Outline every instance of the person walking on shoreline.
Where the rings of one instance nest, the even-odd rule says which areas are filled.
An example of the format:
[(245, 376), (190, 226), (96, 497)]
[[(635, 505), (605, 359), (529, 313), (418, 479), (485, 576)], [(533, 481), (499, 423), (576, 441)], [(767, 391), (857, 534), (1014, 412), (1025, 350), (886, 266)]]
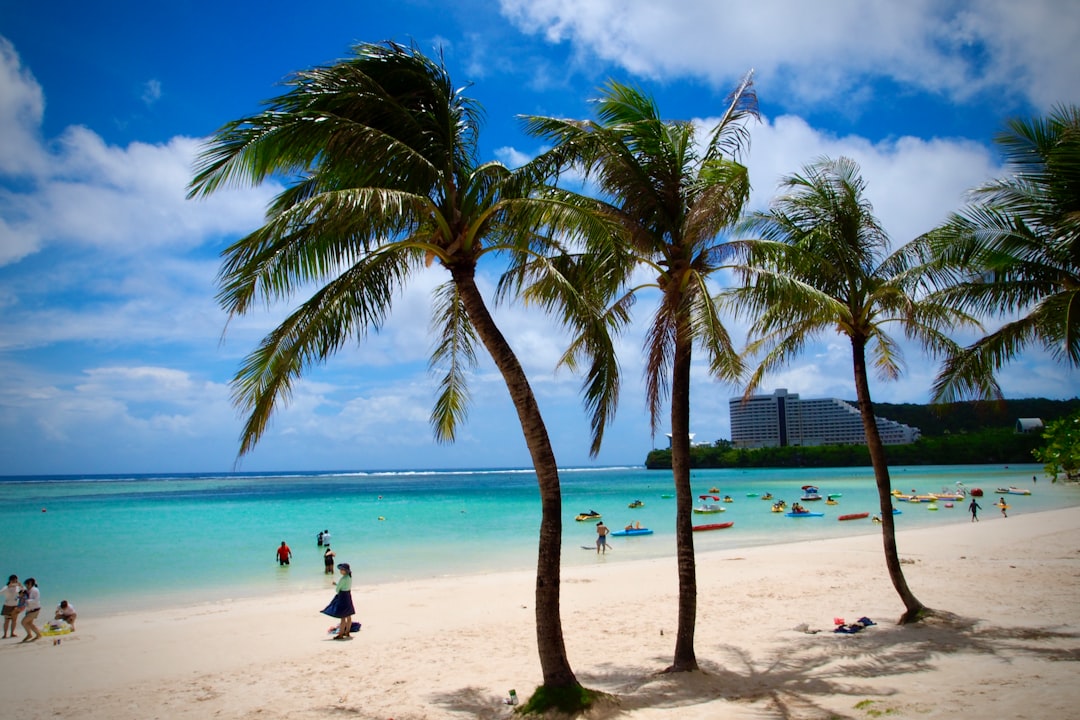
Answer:
[(1004, 497), (1001, 497), (998, 504), (1003, 517), (1007, 518), (1007, 513), (1008, 505), (1007, 505)]
[(28, 578), (25, 583), (26, 603), (26, 609), (21, 623), (26, 633), (26, 637), (21, 641), (22, 643), (37, 641), (42, 635), (40, 630), (36, 625), (36, 620), (41, 608), (40, 597), (40, 591), (34, 578)]
[(23, 590), (23, 586), (19, 583), (17, 575), (9, 575), (9, 580), (3, 591), (4, 598), (3, 605), (3, 638), (15, 637), (19, 610), (19, 598), (20, 594)]
[(978, 522), (977, 511), (982, 508), (978, 504), (975, 498), (973, 497), (969, 506), (969, 510), (972, 516), (971, 522)]
[(604, 524), (603, 521), (597, 522), (597, 535), (598, 535), (596, 543), (598, 554), (606, 554), (607, 544), (607, 537), (610, 531)]

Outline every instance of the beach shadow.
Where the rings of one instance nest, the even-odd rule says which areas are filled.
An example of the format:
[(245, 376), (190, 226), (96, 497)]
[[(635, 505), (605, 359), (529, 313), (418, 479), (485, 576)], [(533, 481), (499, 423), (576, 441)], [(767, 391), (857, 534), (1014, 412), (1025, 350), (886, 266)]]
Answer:
[(486, 690), (474, 687), (465, 687), (454, 692), (432, 697), (432, 703), (453, 712), (462, 713), (479, 720), (493, 720), (513, 717), (514, 708), (504, 703), (504, 698), (495, 696)]
[[(613, 693), (619, 701), (594, 708), (586, 716), (591, 720), (611, 720), (641, 709), (678, 709), (719, 701), (734, 703), (763, 717), (783, 720), (818, 715), (839, 718), (866, 718), (866, 710), (856, 708), (861, 700), (890, 697), (895, 691), (886, 685), (890, 678), (934, 671), (937, 657), (964, 654), (1010, 657), (1025, 655), (1048, 661), (1080, 661), (1080, 648), (1073, 642), (1080, 634), (1053, 628), (982, 625), (980, 620), (945, 614), (912, 626), (876, 625), (852, 636), (824, 631), (814, 636), (795, 634), (758, 654), (733, 645), (706, 646), (699, 653), (700, 672), (670, 674), (638, 665), (605, 664), (578, 677), (585, 686)], [(851, 697), (853, 712), (846, 715), (822, 704), (822, 698)], [(655, 657), (655, 668), (664, 668), (671, 657)], [(851, 683), (852, 679), (881, 681), (877, 683)]]
[[(588, 720), (612, 720), (641, 709), (667, 709), (673, 711), (715, 701), (729, 702), (763, 717), (783, 720), (818, 715), (836, 718), (866, 718), (866, 711), (856, 709), (858, 702), (870, 698), (887, 698), (895, 693), (887, 684), (891, 678), (934, 671), (938, 657), (964, 654), (998, 656), (1005, 660), (1022, 654), (1051, 662), (1080, 662), (1080, 633), (1057, 628), (985, 625), (980, 620), (944, 613), (909, 627), (880, 623), (852, 636), (823, 631), (813, 636), (795, 632), (771, 643), (762, 653), (727, 644), (703, 645), (698, 654), (701, 671), (689, 673), (662, 673), (671, 656), (651, 657), (652, 666), (607, 662), (577, 675), (583, 686), (613, 694), (616, 700), (599, 704), (587, 713)], [(483, 688), (469, 687), (431, 697), (432, 704), (482, 720), (513, 717), (513, 708)], [(844, 714), (822, 704), (822, 699), (848, 695), (852, 700), (852, 714)], [(854, 679), (879, 682), (850, 682)]]

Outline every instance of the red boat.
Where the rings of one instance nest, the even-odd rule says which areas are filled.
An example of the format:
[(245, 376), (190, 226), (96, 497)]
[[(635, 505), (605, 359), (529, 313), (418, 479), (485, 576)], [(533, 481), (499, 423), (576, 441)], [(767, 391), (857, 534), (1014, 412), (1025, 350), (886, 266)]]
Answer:
[(723, 529), (731, 527), (734, 523), (732, 520), (727, 522), (692, 526), (693, 531), (705, 531)]
[(855, 513), (842, 515), (838, 517), (838, 520), (843, 521), (850, 520), (863, 519), (869, 516), (869, 512), (864, 512), (860, 513)]

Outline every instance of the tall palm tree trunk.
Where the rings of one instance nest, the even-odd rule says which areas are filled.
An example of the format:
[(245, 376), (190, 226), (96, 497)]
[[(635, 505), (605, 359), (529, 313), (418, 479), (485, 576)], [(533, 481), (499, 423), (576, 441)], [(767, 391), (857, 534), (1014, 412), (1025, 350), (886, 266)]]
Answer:
[(906, 610), (899, 620), (900, 625), (918, 621), (927, 609), (914, 595), (908, 587), (900, 562), (896, 543), (891, 482), (884, 448), (873, 411), (868, 382), (865, 354), (866, 341), (862, 338), (851, 337), (855, 381), (858, 403), (879, 496), (883, 543), (887, 567), (891, 581), (905, 606)]
[(562, 527), (562, 508), (560, 482), (556, 460), (542, 416), (524, 371), (509, 344), (494, 322), (475, 282), (474, 268), (470, 266), (452, 266), (450, 270), (466, 311), (477, 333), (503, 377), (518, 415), (537, 477), (542, 505), (535, 593), (535, 611), (537, 642), (543, 677), (543, 685), (550, 688), (581, 687), (567, 659), (561, 621), (560, 590)]
[(676, 339), (672, 371), (671, 408), (671, 428), (672, 466), (677, 505), (676, 524), (677, 560), (679, 587), (678, 622), (674, 660), (667, 672), (684, 672), (698, 669), (694, 644), (697, 600), (696, 563), (692, 527), (692, 509), (693, 499), (690, 478), (690, 409), (691, 345), (685, 321), (680, 321)]

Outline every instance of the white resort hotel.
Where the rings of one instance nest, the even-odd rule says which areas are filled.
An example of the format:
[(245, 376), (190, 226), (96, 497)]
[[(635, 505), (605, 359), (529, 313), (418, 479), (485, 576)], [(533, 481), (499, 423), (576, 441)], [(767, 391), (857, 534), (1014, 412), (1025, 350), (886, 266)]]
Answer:
[[(865, 434), (858, 408), (850, 403), (835, 398), (801, 399), (797, 393), (790, 393), (785, 389), (776, 389), (772, 395), (755, 395), (745, 400), (741, 397), (730, 399), (729, 404), (732, 446), (739, 448), (865, 444)], [(914, 442), (920, 435), (919, 429), (886, 419), (876, 417), (876, 423), (883, 442), (887, 444), (905, 444)]]

